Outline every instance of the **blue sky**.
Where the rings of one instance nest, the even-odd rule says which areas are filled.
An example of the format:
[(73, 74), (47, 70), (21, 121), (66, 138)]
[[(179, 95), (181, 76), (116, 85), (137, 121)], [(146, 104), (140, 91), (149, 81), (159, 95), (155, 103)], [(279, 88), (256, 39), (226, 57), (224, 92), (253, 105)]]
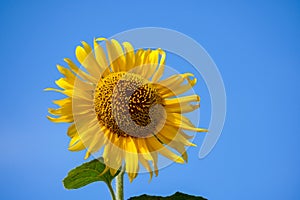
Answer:
[[(68, 191), (63, 188), (61, 181), (70, 169), (83, 162), (83, 153), (72, 153), (67, 150), (68, 138), (65, 133), (67, 128), (66, 124), (53, 124), (46, 120), (47, 109), (51, 104), (52, 99), (60, 97), (56, 94), (43, 92), (43, 87), (54, 86), (53, 81), (60, 76), (56, 69), (55, 64), (62, 64), (64, 57), (74, 58), (75, 47), (82, 39), (91, 42), (94, 37), (102, 36), (109, 37), (117, 33), (134, 28), (150, 26), (164, 27), (179, 31), (193, 38), (205, 48), (217, 65), (222, 75), (227, 93), (227, 116), (223, 132), (219, 141), (209, 156), (201, 160), (198, 157), (199, 148), (204, 136), (198, 133), (195, 140), (199, 147), (189, 149), (190, 160), (187, 165), (174, 164), (162, 170), (159, 176), (149, 184), (147, 174), (142, 174), (131, 184), (126, 180), (126, 198), (143, 193), (162, 195), (169, 195), (178, 190), (212, 199), (244, 199), (300, 199), (299, 113), (300, 109), (299, 103), (300, 29), (300, 4), (296, 1), (186, 1), (179, 3), (175, 1), (153, 1), (145, 3), (121, 1), (112, 3), (97, 1), (53, 1), (46, 3), (30, 1), (10, 1), (2, 2), (0, 8), (1, 32), (0, 30), (2, 73), (0, 88), (2, 92), (1, 105), (1, 164), (0, 199), (104, 199), (109, 199), (109, 192), (103, 183), (95, 183), (79, 190)], [(196, 90), (202, 96), (201, 126), (208, 126), (210, 101), (204, 82), (200, 80)], [(172, 60), (172, 55), (166, 64), (177, 66), (183, 61)]]

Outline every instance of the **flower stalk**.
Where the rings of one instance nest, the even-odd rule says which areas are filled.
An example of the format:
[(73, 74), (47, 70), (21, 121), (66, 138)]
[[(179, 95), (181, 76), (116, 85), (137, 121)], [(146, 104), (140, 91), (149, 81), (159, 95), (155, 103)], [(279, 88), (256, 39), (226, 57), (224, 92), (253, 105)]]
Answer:
[(123, 166), (119, 174), (117, 175), (116, 180), (116, 186), (117, 200), (124, 200), (124, 168)]
[(111, 183), (107, 183), (107, 185), (109, 189), (111, 196), (112, 200), (117, 200), (113, 189)]

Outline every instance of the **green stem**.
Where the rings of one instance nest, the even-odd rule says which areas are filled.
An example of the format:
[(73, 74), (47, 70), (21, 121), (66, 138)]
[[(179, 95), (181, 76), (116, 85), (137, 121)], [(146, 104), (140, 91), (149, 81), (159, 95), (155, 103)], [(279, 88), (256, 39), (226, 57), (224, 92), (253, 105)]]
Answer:
[(122, 167), (121, 172), (117, 175), (116, 180), (116, 186), (117, 200), (124, 200), (124, 184), (123, 186), (124, 182), (124, 167)]
[(116, 197), (114, 191), (112, 187), (111, 182), (109, 183), (107, 183), (107, 185), (109, 189), (112, 199), (112, 200), (116, 200)]

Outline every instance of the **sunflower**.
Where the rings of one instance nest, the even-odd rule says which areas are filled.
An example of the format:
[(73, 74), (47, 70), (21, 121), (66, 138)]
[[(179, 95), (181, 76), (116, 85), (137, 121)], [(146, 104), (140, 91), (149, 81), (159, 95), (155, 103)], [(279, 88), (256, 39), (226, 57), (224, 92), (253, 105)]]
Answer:
[[(196, 146), (190, 141), (193, 137), (183, 131), (207, 132), (205, 129), (195, 127), (187, 117), (183, 116), (184, 113), (191, 112), (198, 108), (200, 99), (199, 95), (178, 96), (191, 89), (196, 83), (196, 79), (192, 73), (176, 74), (161, 81), (165, 66), (166, 53), (161, 49), (139, 49), (135, 51), (129, 42), (120, 43), (113, 39), (98, 38), (94, 40), (93, 48), (85, 42), (75, 48), (76, 57), (82, 67), (78, 66), (68, 58), (64, 59), (68, 67), (57, 66), (59, 72), (64, 76), (55, 82), (60, 89), (48, 88), (46, 90), (56, 91), (65, 95), (63, 99), (53, 101), (59, 108), (48, 108), (51, 116), (47, 116), (50, 121), (57, 123), (70, 123), (67, 133), (70, 138), (69, 151), (76, 151), (86, 150), (85, 160), (92, 154), (101, 152), (104, 162), (113, 176), (122, 165), (125, 169), (131, 182), (137, 176), (140, 164), (149, 172), (152, 179), (153, 174), (158, 175), (158, 154), (178, 163), (187, 162), (186, 146)], [(105, 43), (105, 47), (100, 43)]]

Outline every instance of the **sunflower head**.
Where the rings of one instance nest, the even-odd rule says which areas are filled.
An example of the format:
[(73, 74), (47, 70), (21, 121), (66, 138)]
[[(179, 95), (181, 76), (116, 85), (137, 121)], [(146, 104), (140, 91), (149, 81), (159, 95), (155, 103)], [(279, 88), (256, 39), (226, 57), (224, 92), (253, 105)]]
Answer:
[[(198, 109), (200, 99), (199, 95), (178, 96), (191, 89), (196, 83), (196, 79), (191, 73), (177, 74), (161, 81), (164, 70), (166, 54), (162, 49), (141, 49), (135, 50), (130, 43), (126, 42), (120, 44), (117, 40), (95, 39), (93, 48), (85, 42), (76, 48), (76, 56), (82, 68), (77, 67), (77, 65), (69, 59), (65, 58), (68, 68), (57, 66), (64, 77), (55, 82), (61, 89), (46, 88), (63, 94), (67, 97), (53, 102), (59, 107), (55, 109), (50, 108), (48, 119), (54, 122), (68, 122), (70, 126), (67, 133), (70, 138), (69, 150), (74, 151), (86, 150), (86, 158), (95, 153), (101, 153), (105, 164), (113, 175), (123, 164), (131, 182), (135, 178), (141, 164), (149, 173), (152, 178), (153, 172), (158, 175), (158, 155), (160, 154), (175, 162), (182, 163), (187, 160), (186, 146), (195, 146), (189, 141), (192, 137), (186, 134), (184, 130), (200, 132), (205, 132), (205, 129), (197, 128), (183, 114)], [(99, 42), (105, 41), (106, 49), (99, 44)]]

